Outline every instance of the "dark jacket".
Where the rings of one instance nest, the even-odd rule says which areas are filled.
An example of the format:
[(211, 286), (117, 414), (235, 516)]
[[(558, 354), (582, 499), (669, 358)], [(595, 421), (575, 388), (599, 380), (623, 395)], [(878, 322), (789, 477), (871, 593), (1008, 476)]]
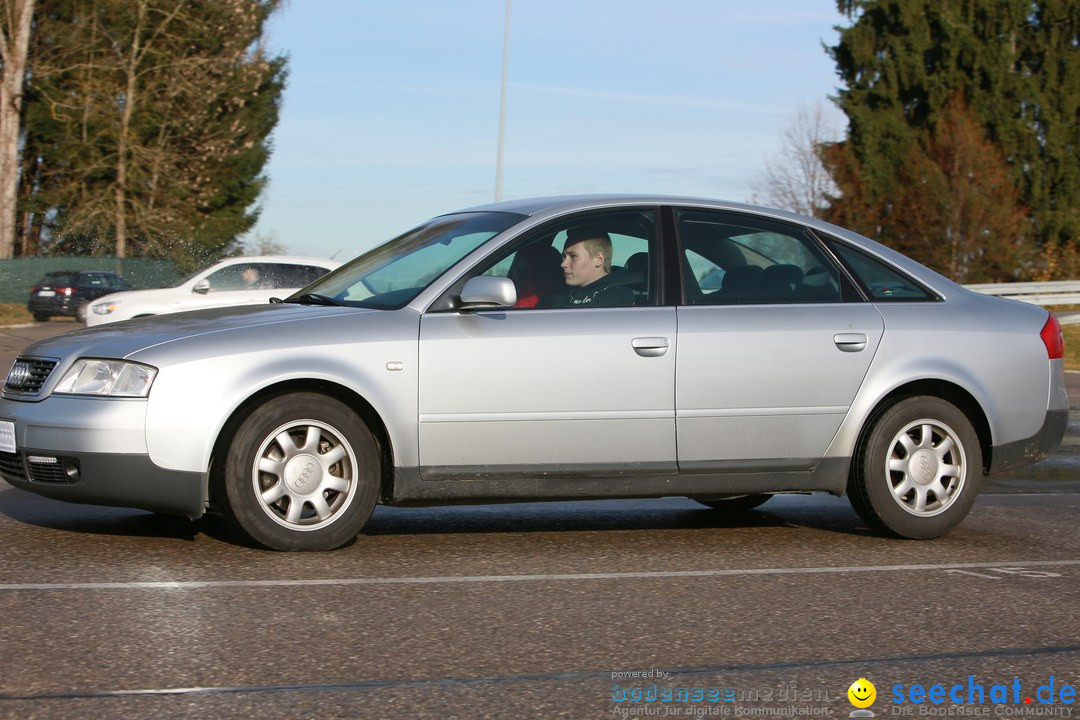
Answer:
[(593, 307), (628, 307), (634, 305), (634, 294), (628, 287), (612, 284), (618, 278), (618, 274), (609, 274), (585, 286), (571, 288), (566, 294), (555, 299), (553, 306), (558, 307), (588, 306)]

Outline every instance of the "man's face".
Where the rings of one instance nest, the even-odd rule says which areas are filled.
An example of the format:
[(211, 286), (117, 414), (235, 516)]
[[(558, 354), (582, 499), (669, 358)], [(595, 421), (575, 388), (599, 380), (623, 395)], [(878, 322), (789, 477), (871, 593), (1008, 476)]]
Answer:
[(590, 255), (583, 240), (565, 248), (561, 265), (563, 271), (565, 283), (570, 286), (579, 287), (587, 285), (598, 279), (604, 275), (602, 254)]

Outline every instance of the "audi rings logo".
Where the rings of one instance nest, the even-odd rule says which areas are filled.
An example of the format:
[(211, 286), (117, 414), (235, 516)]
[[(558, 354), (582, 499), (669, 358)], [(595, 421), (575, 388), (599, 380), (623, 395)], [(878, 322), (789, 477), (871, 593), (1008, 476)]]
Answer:
[(303, 489), (307, 484), (316, 470), (316, 465), (313, 463), (307, 463), (299, 478), (297, 479), (295, 484), (298, 489)]
[(934, 476), (934, 470), (928, 458), (924, 456), (921, 458), (920, 469), (924, 482), (930, 482)]
[(25, 387), (30, 379), (32, 374), (30, 364), (24, 361), (16, 361), (11, 368), (6, 381), (6, 385), (11, 388), (16, 390)]

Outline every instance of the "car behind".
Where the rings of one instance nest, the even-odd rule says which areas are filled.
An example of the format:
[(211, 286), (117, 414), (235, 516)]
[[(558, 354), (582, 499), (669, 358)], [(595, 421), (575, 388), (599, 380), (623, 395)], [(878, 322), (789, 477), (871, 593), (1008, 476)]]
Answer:
[(309, 284), (341, 265), (339, 261), (317, 258), (285, 256), (247, 256), (223, 260), (190, 276), (174, 287), (149, 289), (105, 295), (91, 304), (84, 317), (88, 327), (134, 318), (216, 307), (266, 303), (274, 296), (284, 297)]
[(43, 322), (54, 316), (69, 316), (85, 321), (88, 303), (110, 293), (129, 290), (132, 286), (128, 281), (114, 272), (102, 271), (57, 271), (48, 273), (30, 289), (28, 308), (36, 321)]

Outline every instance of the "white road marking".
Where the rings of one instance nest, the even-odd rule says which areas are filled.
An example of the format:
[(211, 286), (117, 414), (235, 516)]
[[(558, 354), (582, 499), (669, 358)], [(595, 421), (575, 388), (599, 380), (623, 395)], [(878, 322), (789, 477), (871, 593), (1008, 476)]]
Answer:
[(0, 591), (118, 590), (197, 590), (204, 589), (309, 587), (332, 586), (373, 586), (537, 582), (559, 582), (757, 576), (937, 571), (1006, 568), (1055, 567), (1079, 566), (1080, 560), (1050, 560), (1028, 561), (1002, 560), (992, 562), (861, 566), (732, 569), (604, 573), (507, 575), (400, 577), (252, 580), (112, 582), (28, 583), (0, 583)]

